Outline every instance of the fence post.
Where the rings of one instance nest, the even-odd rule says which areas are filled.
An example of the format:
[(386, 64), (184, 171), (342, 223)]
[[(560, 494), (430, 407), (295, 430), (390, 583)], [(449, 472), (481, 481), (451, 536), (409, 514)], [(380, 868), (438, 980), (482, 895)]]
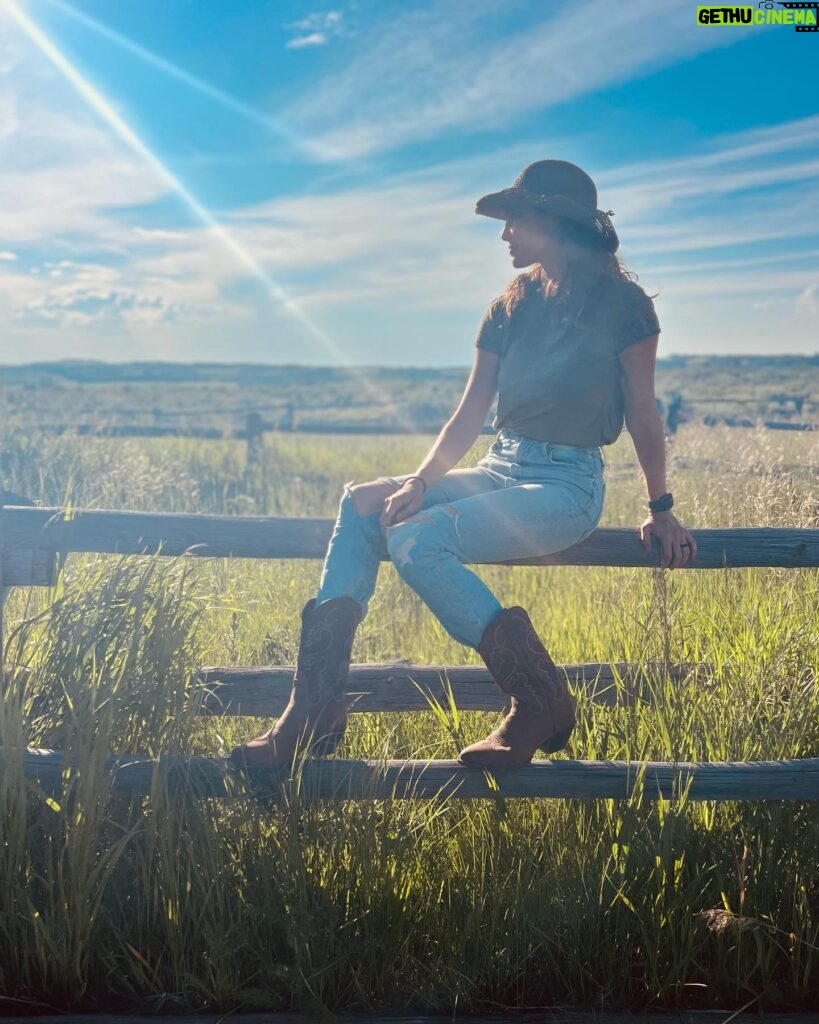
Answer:
[(674, 393), (671, 397), (666, 410), (666, 430), (671, 435), (676, 434), (678, 427), (683, 405), (683, 397), (678, 393)]
[(258, 464), (260, 460), (263, 437), (263, 428), (264, 424), (261, 416), (258, 412), (248, 413), (246, 420), (246, 437), (247, 441), (246, 456), (246, 467), (250, 468)]
[(288, 401), (283, 412), (278, 419), (277, 428), (280, 431), (293, 431), (295, 419), (295, 408), (292, 401)]

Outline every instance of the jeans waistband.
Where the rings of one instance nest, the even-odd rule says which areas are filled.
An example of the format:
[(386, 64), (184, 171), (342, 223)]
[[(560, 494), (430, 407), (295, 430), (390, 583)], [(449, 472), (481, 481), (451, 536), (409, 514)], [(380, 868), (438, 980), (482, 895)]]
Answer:
[(586, 455), (594, 461), (604, 462), (601, 449), (597, 446), (580, 446), (537, 440), (515, 432), (507, 428), (502, 428), (497, 433), (493, 448), (499, 444), (510, 449), (524, 449), (530, 452), (540, 451), (547, 459), (549, 452), (569, 452)]

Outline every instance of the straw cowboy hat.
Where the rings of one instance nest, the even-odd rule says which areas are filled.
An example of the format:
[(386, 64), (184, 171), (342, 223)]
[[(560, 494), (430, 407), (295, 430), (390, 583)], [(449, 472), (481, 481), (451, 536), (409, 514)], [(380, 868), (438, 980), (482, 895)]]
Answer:
[(511, 214), (533, 207), (544, 212), (579, 223), (599, 235), (603, 246), (613, 254), (619, 248), (619, 239), (611, 221), (612, 211), (605, 212), (597, 208), (597, 189), (591, 178), (579, 167), (569, 162), (557, 160), (541, 160), (528, 165), (509, 188), (482, 197), (476, 204), (476, 214), (504, 220)]

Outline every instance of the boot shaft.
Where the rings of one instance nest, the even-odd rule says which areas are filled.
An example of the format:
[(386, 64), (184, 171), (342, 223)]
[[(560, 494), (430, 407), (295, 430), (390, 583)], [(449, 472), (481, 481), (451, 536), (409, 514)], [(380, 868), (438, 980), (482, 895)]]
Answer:
[(362, 617), (361, 605), (349, 596), (330, 599), (317, 606), (315, 599), (310, 599), (302, 610), (302, 625), (297, 666), (294, 681), (294, 697), (311, 705), (330, 699), (340, 699), (344, 697), (354, 635)]
[(525, 609), (516, 606), (503, 609), (487, 626), (476, 649), (483, 659), (501, 692), (522, 702), (534, 713), (539, 714), (556, 702), (563, 700), (568, 696), (566, 681), (555, 665), (539, 638)]

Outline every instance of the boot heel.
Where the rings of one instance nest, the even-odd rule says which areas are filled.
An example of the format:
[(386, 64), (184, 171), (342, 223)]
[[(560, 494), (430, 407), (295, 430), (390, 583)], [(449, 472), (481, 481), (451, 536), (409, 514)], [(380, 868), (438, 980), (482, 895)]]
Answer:
[(571, 726), (556, 733), (546, 741), (538, 748), (546, 753), (554, 753), (566, 746), (575, 726)]

